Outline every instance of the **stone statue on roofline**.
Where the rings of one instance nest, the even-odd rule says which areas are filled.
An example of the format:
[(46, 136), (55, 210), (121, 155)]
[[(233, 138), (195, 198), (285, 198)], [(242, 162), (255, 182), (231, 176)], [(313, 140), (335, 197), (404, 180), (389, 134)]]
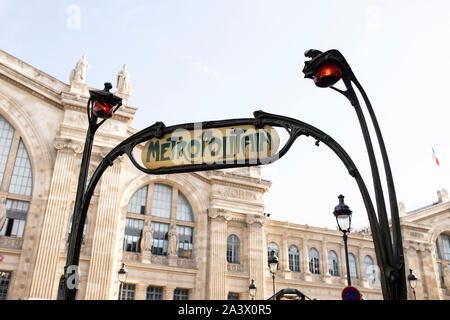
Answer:
[(87, 72), (89, 68), (89, 65), (86, 59), (86, 54), (83, 54), (82, 58), (77, 63), (75, 67), (71, 72), (70, 77), (70, 82), (71, 86), (74, 83), (85, 84)]
[(124, 95), (128, 96), (131, 95), (132, 89), (132, 85), (131, 85), (129, 72), (127, 71), (127, 67), (124, 63), (122, 71), (121, 69), (118, 74), (117, 79), (117, 86), (116, 84), (117, 89), (117, 93), (120, 95)]

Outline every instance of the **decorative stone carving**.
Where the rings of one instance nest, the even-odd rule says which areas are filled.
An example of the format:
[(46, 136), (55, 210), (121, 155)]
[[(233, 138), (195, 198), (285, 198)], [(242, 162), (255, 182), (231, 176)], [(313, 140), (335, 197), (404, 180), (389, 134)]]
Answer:
[(406, 216), (406, 212), (405, 205), (401, 202), (398, 203), (399, 216), (401, 217)]
[(227, 221), (231, 220), (231, 216), (229, 213), (222, 209), (214, 208), (209, 208), (208, 211), (208, 216), (213, 219), (221, 218)]
[(21, 249), (22, 247), (23, 242), (23, 238), (14, 238), (10, 237), (0, 236), (0, 247), (5, 248), (17, 249)]
[(54, 146), (57, 150), (61, 150), (66, 148), (72, 150), (76, 156), (76, 154), (81, 154), (83, 151), (84, 147), (84, 143), (78, 142), (73, 141), (69, 139), (57, 139), (54, 144)]
[(172, 226), (168, 234), (169, 236), (169, 241), (168, 254), (171, 255), (177, 255), (178, 249), (178, 237), (177, 233), (176, 228), (175, 226)]
[(129, 72), (127, 71), (127, 67), (124, 63), (122, 71), (121, 69), (118, 74), (117, 79), (117, 84), (116, 86), (118, 90), (117, 92), (118, 94), (122, 94), (127, 96), (131, 95), (132, 90), (132, 86), (130, 80)]
[(152, 250), (152, 244), (154, 229), (150, 225), (146, 225), (143, 229), (143, 235), (140, 244), (141, 252), (144, 253)]
[(89, 69), (89, 65), (86, 59), (86, 54), (83, 54), (82, 59), (78, 61), (75, 67), (71, 72), (70, 77), (70, 82), (71, 86), (74, 83), (85, 84), (86, 77), (88, 69)]
[(262, 228), (267, 222), (268, 218), (265, 216), (263, 216), (255, 214), (249, 214), (246, 219), (247, 224), (250, 225), (255, 224), (255, 223), (260, 225)]

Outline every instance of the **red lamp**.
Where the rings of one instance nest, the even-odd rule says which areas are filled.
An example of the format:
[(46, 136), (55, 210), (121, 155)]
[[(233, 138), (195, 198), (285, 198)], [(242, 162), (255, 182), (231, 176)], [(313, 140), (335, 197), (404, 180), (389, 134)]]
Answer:
[(333, 62), (327, 62), (329, 63), (322, 64), (316, 71), (314, 75), (314, 82), (316, 86), (324, 88), (332, 86), (342, 78), (342, 72), (341, 68), (337, 63)]
[(116, 108), (120, 106), (122, 102), (122, 98), (116, 96), (109, 92), (112, 87), (111, 83), (105, 83), (105, 88), (102, 90), (91, 90), (90, 95), (93, 102), (92, 112), (97, 118), (107, 119), (112, 117)]

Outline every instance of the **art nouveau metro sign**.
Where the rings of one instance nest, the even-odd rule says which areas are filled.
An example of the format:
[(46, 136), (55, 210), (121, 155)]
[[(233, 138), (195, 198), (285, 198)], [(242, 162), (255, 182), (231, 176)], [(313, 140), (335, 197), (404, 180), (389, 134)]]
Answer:
[(202, 123), (198, 123), (193, 131), (180, 128), (166, 134), (161, 138), (154, 138), (146, 142), (142, 154), (142, 162), (147, 169), (154, 169), (172, 167), (180, 167), (197, 164), (198, 165), (227, 164), (231, 166), (235, 164), (255, 163), (260, 163), (270, 160), (276, 153), (280, 143), (279, 137), (275, 129), (268, 125), (258, 128), (253, 125), (240, 125), (203, 129)]

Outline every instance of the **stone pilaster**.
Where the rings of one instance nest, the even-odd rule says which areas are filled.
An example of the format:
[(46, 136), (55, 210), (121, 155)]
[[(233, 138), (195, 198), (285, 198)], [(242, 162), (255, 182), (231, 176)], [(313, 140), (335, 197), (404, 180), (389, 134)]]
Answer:
[[(421, 282), (425, 290), (429, 293), (427, 299), (433, 300), (437, 300), (441, 299), (440, 288), (440, 284), (439, 275), (437, 271), (437, 267), (433, 265), (430, 261), (432, 261), (431, 249), (422, 247), (419, 250), (419, 256), (423, 263), (423, 272), (424, 278)], [(436, 274), (434, 271), (436, 267)]]
[(147, 286), (146, 285), (137, 283), (136, 285), (136, 289), (135, 300), (146, 300), (146, 290)]
[(322, 275), (324, 275), (325, 282), (330, 283), (331, 283), (331, 276), (329, 272), (328, 257), (328, 253), (327, 244), (326, 240), (323, 240), (321, 244), (322, 254), (321, 265), (320, 267)]
[[(340, 263), (339, 269), (340, 275), (343, 280), (344, 283), (348, 285), (347, 280), (347, 269), (346, 262), (345, 249), (344, 245), (340, 245), (340, 253), (338, 259), (339, 257), (339, 265)], [(349, 255), (350, 255), (350, 250), (348, 251)]]
[(280, 256), (280, 268), (283, 273), (285, 272), (289, 272), (290, 271), (289, 266), (288, 246), (288, 245), (286, 237), (287, 236), (283, 236), (282, 241)]
[(301, 261), (302, 265), (302, 271), (304, 272), (305, 276), (305, 280), (307, 280), (311, 281), (311, 274), (309, 266), (309, 254), (307, 242), (308, 242), (308, 237), (304, 237), (302, 241), (302, 257)]
[(210, 247), (209, 258), (210, 266), (208, 284), (209, 282), (209, 288), (208, 299), (215, 300), (221, 300), (226, 299), (226, 290), (225, 275), (227, 268), (226, 256), (227, 234), (227, 222), (230, 218), (229, 213), (219, 209), (213, 208), (208, 209), (208, 215), (210, 219)]
[(255, 299), (256, 300), (261, 300), (265, 299), (264, 292), (265, 294), (265, 281), (264, 274), (265, 266), (267, 266), (267, 259), (265, 252), (264, 228), (263, 228), (267, 221), (266, 217), (254, 214), (252, 215), (248, 215), (246, 220), (249, 231), (248, 245), (249, 273), (249, 285), (254, 278), (257, 289)]
[(85, 299), (92, 300), (105, 299), (109, 299), (109, 291), (113, 278), (112, 273), (117, 271), (113, 269), (113, 264), (115, 251), (115, 242), (117, 234), (116, 229), (119, 217), (118, 198), (121, 166), (120, 160), (116, 160), (113, 165), (106, 170), (101, 179), (100, 194), (94, 233), (90, 265), (89, 267), (87, 289)]
[(170, 286), (168, 286), (164, 288), (164, 295), (163, 299), (166, 300), (173, 300), (174, 296), (174, 292), (175, 288)]
[(30, 299), (55, 299), (57, 294), (58, 281), (64, 270), (57, 270), (58, 260), (60, 249), (61, 239), (66, 237), (70, 212), (70, 190), (71, 180), (73, 175), (75, 158), (76, 154), (82, 152), (82, 145), (66, 141), (57, 141), (54, 148), (58, 149), (55, 164), (48, 201), (46, 209), (35, 267), (30, 293)]

